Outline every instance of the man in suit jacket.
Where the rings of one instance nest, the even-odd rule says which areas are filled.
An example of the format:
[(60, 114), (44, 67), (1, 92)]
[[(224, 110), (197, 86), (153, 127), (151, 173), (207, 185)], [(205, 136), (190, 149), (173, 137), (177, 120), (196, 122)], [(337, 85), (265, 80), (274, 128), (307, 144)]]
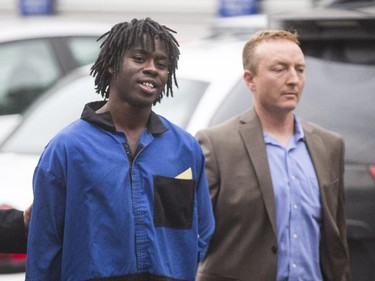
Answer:
[(218, 126), (200, 131), (196, 136), (204, 150), (206, 161), (206, 168), (216, 222), (216, 230), (210, 242), (206, 257), (200, 265), (196, 281), (270, 281), (274, 280), (335, 281), (350, 281), (345, 219), (345, 199), (343, 179), (344, 167), (344, 144), (341, 136), (300, 119), (293, 113), (301, 97), (304, 84), (304, 56), (299, 46), (297, 34), (285, 31), (267, 30), (256, 34), (246, 43), (243, 51), (244, 79), (253, 94), (254, 108)]
[(26, 253), (27, 243), (27, 229), (31, 213), (31, 206), (24, 211), (14, 209), (4, 210), (0, 210), (0, 253)]

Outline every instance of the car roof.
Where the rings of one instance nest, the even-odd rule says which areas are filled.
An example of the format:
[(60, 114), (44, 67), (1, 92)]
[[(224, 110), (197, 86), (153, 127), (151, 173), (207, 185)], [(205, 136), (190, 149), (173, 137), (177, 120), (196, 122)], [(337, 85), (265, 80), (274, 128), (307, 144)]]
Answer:
[(107, 31), (109, 31), (112, 25), (108, 23), (89, 22), (81, 21), (83, 22), (71, 21), (47, 17), (45, 18), (19, 18), (3, 22), (0, 19), (0, 42), (13, 41), (18, 40), (51, 37), (78, 36), (99, 36)]

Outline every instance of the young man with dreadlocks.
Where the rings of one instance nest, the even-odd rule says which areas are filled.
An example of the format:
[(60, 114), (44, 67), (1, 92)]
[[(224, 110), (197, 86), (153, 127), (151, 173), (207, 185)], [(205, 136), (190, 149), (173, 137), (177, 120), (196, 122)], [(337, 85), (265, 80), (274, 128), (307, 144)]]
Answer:
[(96, 91), (104, 97), (104, 101), (90, 103), (85, 106), (81, 118), (64, 129), (51, 140), (44, 151), (36, 168), (33, 181), (34, 199), (32, 218), (30, 224), (26, 280), (50, 281), (67, 280), (167, 281), (194, 280), (198, 262), (203, 259), (208, 241), (213, 231), (214, 222), (205, 172), (204, 157), (199, 145), (193, 137), (164, 118), (155, 114), (151, 107), (165, 96), (172, 95), (172, 85), (177, 83), (175, 76), (179, 54), (178, 44), (172, 33), (174, 31), (148, 18), (117, 24), (100, 38), (104, 38), (98, 58), (90, 72), (95, 78)]

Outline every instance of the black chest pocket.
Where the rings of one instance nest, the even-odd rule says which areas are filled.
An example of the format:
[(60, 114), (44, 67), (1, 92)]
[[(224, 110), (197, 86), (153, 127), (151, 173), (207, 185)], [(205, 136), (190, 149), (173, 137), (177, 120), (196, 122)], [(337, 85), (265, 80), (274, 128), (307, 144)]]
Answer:
[(193, 213), (194, 207), (195, 185), (194, 180), (179, 179), (160, 176), (154, 176), (154, 225), (157, 227), (166, 227), (178, 229), (189, 229), (192, 227)]

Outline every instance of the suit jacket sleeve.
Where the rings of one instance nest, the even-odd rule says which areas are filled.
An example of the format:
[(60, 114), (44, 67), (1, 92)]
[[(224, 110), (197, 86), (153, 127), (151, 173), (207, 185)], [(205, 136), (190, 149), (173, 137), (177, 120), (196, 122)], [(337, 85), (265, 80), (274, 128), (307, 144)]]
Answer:
[(201, 146), (204, 153), (206, 164), (206, 173), (209, 185), (211, 200), (214, 211), (216, 207), (217, 196), (219, 191), (219, 184), (217, 168), (215, 155), (214, 151), (213, 146), (209, 137), (205, 131), (199, 131), (196, 136), (197, 139)]
[(350, 274), (349, 253), (347, 241), (345, 201), (344, 174), (345, 143), (342, 137), (333, 132), (328, 131), (314, 124), (307, 122), (303, 122), (306, 141), (319, 181), (323, 211), (323, 222), (321, 242), (320, 246), (322, 271), (325, 280), (333, 281), (338, 280), (347, 281), (351, 280)]
[(0, 210), (0, 252), (5, 253), (26, 253), (27, 238), (26, 231), (23, 218), (23, 212), (15, 209), (9, 210)]

